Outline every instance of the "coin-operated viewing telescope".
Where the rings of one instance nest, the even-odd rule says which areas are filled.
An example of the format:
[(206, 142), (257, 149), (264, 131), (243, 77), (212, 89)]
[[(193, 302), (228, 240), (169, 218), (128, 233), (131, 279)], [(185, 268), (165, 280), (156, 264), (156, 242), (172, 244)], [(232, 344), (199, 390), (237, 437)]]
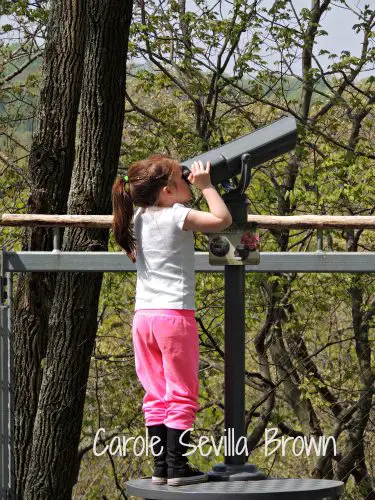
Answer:
[[(232, 225), (224, 231), (214, 234), (208, 234), (209, 242), (209, 264), (224, 266), (225, 310), (225, 429), (230, 429), (233, 433), (233, 441), (238, 443), (246, 435), (245, 420), (245, 266), (258, 264), (260, 260), (259, 245), (259, 236), (255, 225), (247, 222), (249, 201), (245, 193), (250, 181), (252, 168), (289, 151), (295, 147), (297, 136), (296, 123), (293, 117), (286, 117), (210, 151), (180, 163), (188, 175), (194, 161), (211, 162), (210, 176), (213, 185), (221, 184), (225, 191), (222, 197), (232, 216)], [(247, 463), (248, 455), (243, 451), (238, 454), (225, 454), (224, 463), (215, 465), (209, 474), (210, 480), (216, 481), (257, 480), (266, 479), (266, 475), (254, 465)], [(240, 181), (235, 177), (240, 173)]]
[(242, 161), (242, 156), (246, 154), (250, 155), (250, 159), (249, 163), (250, 167), (254, 167), (292, 150), (295, 146), (297, 137), (296, 123), (294, 117), (284, 117), (264, 127), (260, 128), (253, 132), (245, 135), (210, 151), (181, 162), (181, 166), (185, 168), (185, 175), (188, 176), (192, 165), (195, 161), (200, 160), (204, 163), (210, 160), (211, 166), (211, 182), (214, 185), (224, 182), (241, 173)]
[[(185, 179), (189, 176), (192, 165), (195, 161), (200, 160), (204, 163), (211, 161), (210, 174), (212, 185), (221, 184), (226, 191), (223, 198), (232, 216), (233, 224), (224, 231), (216, 234), (209, 234), (209, 262), (213, 265), (235, 265), (258, 264), (260, 260), (259, 247), (259, 237), (255, 224), (247, 222), (247, 206), (249, 202), (245, 194), (251, 178), (251, 169), (265, 162), (292, 150), (295, 146), (297, 137), (296, 120), (292, 117), (284, 117), (268, 125), (210, 151), (181, 162)], [(235, 187), (228, 182), (238, 174), (241, 174), (240, 180), (234, 179)]]

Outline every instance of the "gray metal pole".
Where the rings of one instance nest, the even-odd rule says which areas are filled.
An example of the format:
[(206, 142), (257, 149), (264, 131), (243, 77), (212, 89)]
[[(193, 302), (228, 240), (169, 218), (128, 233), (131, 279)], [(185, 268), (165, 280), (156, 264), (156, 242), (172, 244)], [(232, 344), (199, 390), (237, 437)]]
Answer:
[[(229, 453), (225, 454), (224, 459), (225, 465), (242, 466), (246, 463), (246, 449), (241, 454), (237, 453), (235, 447), (238, 442), (242, 449), (241, 443), (245, 435), (245, 424), (244, 420), (245, 404), (245, 281), (245, 265), (226, 265), (224, 274), (225, 284), (225, 407), (225, 426), (231, 437), (228, 441), (230, 441)], [(227, 192), (223, 198), (231, 214), (234, 225), (247, 223), (247, 206), (249, 202), (244, 192), (250, 180), (250, 154), (242, 155), (241, 179), (237, 189)]]
[(323, 231), (322, 229), (318, 229), (317, 232), (317, 248), (318, 252), (323, 252)]
[(8, 306), (4, 304), (0, 304), (0, 498), (5, 499), (9, 498), (8, 492), (10, 480), (9, 473), (9, 437), (8, 428), (9, 416), (8, 393), (9, 386), (8, 375), (8, 350), (7, 346), (8, 342)]
[(241, 436), (245, 436), (244, 421), (245, 399), (245, 380), (244, 376), (245, 366), (245, 354), (244, 350), (245, 338), (245, 270), (244, 266), (228, 266), (225, 266), (225, 422), (226, 434), (231, 445), (228, 453), (224, 458), (224, 463), (230, 465), (240, 465), (245, 464), (246, 458), (246, 453), (232, 455), (233, 448)]
[(59, 252), (60, 250), (60, 227), (53, 227), (53, 252)]
[(13, 294), (13, 278), (11, 273), (7, 273), (7, 291), (8, 313), (8, 326), (7, 333), (8, 341), (7, 346), (8, 364), (8, 459), (9, 481), (9, 498), (15, 498), (15, 473), (14, 450), (14, 413), (13, 384), (14, 362), (12, 318), (13, 308), (12, 300)]

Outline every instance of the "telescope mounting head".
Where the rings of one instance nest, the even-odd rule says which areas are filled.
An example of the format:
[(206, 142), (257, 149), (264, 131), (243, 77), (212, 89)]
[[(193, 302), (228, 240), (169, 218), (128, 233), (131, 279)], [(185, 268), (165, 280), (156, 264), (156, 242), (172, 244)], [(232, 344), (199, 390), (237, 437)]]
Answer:
[(221, 184), (227, 193), (232, 193), (233, 196), (238, 195), (243, 195), (245, 192), (250, 182), (251, 178), (251, 163), (250, 165), (251, 158), (251, 154), (246, 153), (241, 156), (241, 176), (239, 182), (236, 178), (232, 178), (236, 185), (232, 186), (229, 181), (223, 181)]
[(231, 186), (229, 182), (223, 182), (221, 183), (226, 192), (222, 197), (230, 212), (234, 223), (243, 223), (247, 222), (247, 206), (250, 202), (245, 194), (246, 189), (249, 185), (251, 178), (251, 156), (248, 152), (241, 156), (241, 173), (240, 180), (234, 179), (236, 183), (236, 186)]

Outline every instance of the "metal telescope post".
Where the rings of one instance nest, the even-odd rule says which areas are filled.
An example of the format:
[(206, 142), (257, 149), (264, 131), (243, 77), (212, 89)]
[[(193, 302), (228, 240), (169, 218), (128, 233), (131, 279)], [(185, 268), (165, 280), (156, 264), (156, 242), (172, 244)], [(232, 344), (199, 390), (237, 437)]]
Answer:
[[(225, 418), (225, 427), (230, 445), (229, 453), (224, 456), (224, 464), (217, 464), (209, 474), (211, 480), (226, 481), (243, 480), (255, 480), (266, 479), (265, 475), (257, 470), (256, 465), (246, 464), (246, 447), (241, 454), (236, 451), (235, 447), (238, 442), (239, 449), (244, 448), (244, 443), (246, 439), (245, 424), (245, 265), (225, 265), (225, 272), (224, 276), (225, 288)], [(251, 178), (251, 154), (243, 154), (241, 158), (241, 177), (237, 186), (233, 187), (228, 184), (222, 184), (227, 192), (222, 196), (232, 216), (233, 225), (242, 225), (247, 223), (247, 207), (249, 201), (245, 193)], [(232, 453), (234, 447), (235, 453)]]

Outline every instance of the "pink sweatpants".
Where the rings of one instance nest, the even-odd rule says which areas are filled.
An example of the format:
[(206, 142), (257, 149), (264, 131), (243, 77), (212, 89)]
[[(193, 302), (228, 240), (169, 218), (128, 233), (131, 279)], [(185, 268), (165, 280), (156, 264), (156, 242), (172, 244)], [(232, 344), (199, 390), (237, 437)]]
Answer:
[(133, 340), (136, 372), (145, 391), (143, 402), (143, 409), (147, 426), (156, 425), (163, 423), (168, 427), (176, 429), (186, 429), (191, 428), (199, 408), (198, 399), (199, 340), (194, 310), (158, 309), (144, 309), (135, 311), (133, 323)]

